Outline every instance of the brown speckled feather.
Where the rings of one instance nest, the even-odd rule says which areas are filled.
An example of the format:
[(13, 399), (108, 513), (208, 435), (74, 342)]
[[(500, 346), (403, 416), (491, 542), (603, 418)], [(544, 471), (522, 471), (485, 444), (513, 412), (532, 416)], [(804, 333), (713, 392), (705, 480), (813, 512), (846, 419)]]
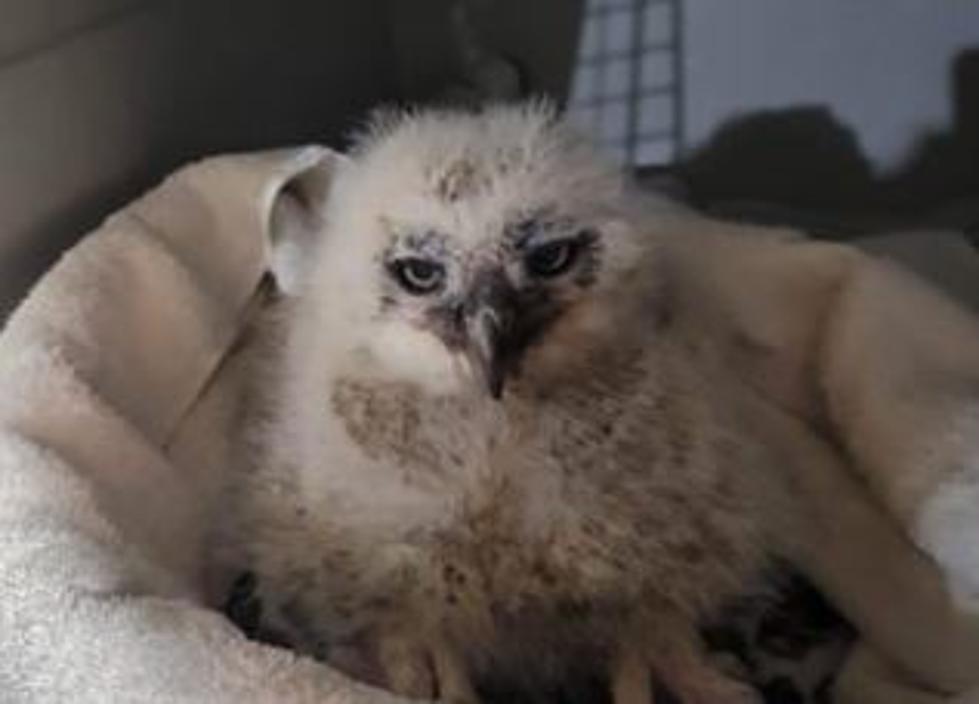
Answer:
[[(699, 622), (757, 579), (766, 560), (768, 486), (757, 467), (771, 461), (751, 422), (754, 407), (714, 353), (707, 333), (685, 319), (679, 300), (670, 299), (669, 270), (652, 236), (638, 229), (618, 178), (538, 106), (500, 109), (479, 115), (422, 114), (384, 131), (341, 179), (314, 277), (287, 320), (288, 338), (267, 363), (278, 369), (269, 398), (272, 420), (256, 430), (261, 450), (239, 496), (238, 527), (266, 600), (304, 649), (350, 669), (349, 651), (378, 664), (384, 684), (405, 693), (471, 702), (488, 682), (540, 692), (587, 672), (609, 679), (617, 704), (648, 701), (647, 669), (692, 704), (752, 701), (748, 690), (707, 665), (696, 630)], [(422, 249), (414, 233), (433, 233), (452, 246)], [(500, 399), (482, 385), (506, 379)], [(547, 317), (532, 312), (541, 300), (547, 300)], [(552, 214), (528, 224), (528, 213)], [(514, 245), (514, 227), (528, 236)]]

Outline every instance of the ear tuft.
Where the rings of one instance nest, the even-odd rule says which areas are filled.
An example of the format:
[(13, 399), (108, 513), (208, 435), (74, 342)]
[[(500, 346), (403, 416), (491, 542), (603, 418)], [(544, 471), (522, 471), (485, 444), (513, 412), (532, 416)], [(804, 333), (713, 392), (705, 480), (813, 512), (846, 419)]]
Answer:
[(364, 122), (358, 125), (348, 136), (347, 151), (354, 157), (365, 152), (373, 145), (382, 140), (419, 115), (421, 110), (414, 106), (403, 106), (391, 104), (385, 104), (374, 108), (368, 115)]

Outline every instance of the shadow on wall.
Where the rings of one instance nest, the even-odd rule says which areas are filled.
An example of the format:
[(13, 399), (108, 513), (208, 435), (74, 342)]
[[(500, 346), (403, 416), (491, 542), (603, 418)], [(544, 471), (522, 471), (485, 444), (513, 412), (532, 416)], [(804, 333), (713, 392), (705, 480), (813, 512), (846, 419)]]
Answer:
[(944, 199), (974, 195), (979, 191), (979, 47), (959, 53), (952, 66), (953, 108), (953, 128), (947, 133), (927, 135), (920, 140), (915, 152), (901, 173), (885, 182), (887, 195), (893, 203), (905, 199), (914, 204), (926, 204)]
[[(838, 121), (826, 106), (808, 106), (755, 113), (735, 119), (720, 128), (706, 145), (686, 159), (678, 171), (696, 205), (714, 211), (723, 204), (740, 203), (740, 214), (755, 220), (765, 220), (761, 210), (746, 214), (746, 203), (767, 204), (805, 211), (831, 213), (887, 213), (891, 216), (854, 221), (859, 231), (922, 219), (944, 209), (944, 224), (968, 227), (979, 222), (979, 48), (963, 51), (952, 64), (954, 118), (950, 131), (922, 136), (907, 163), (893, 175), (877, 179), (853, 132)], [(770, 212), (771, 220), (781, 219)]]
[(408, 103), (478, 102), (489, 99), (509, 99), (530, 94), (545, 95), (562, 104), (568, 93), (582, 23), (584, 0), (534, 0), (532, 12), (525, 0), (429, 0), (412, 3), (388, 0), (390, 28), (396, 60), (396, 76), (401, 100)]

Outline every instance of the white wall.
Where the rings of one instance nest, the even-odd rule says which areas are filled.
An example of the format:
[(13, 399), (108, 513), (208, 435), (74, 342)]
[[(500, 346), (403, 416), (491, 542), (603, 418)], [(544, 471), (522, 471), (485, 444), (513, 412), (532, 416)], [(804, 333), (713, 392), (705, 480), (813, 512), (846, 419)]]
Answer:
[(855, 131), (862, 147), (880, 172), (897, 168), (923, 133), (945, 129), (951, 120), (950, 70), (953, 59), (962, 48), (979, 47), (979, 3), (975, 0), (684, 0), (686, 49), (684, 79), (686, 94), (685, 144), (689, 149), (703, 143), (718, 126), (733, 116), (758, 110), (817, 104), (828, 105), (838, 119)]

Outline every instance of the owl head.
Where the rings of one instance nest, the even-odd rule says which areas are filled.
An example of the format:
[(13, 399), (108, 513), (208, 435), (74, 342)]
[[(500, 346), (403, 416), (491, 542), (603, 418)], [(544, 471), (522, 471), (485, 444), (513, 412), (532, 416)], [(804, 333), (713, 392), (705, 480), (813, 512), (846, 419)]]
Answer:
[(475, 388), (499, 399), (513, 382), (524, 388), (552, 384), (585, 372), (585, 361), (609, 347), (625, 344), (637, 310), (651, 303), (650, 261), (656, 239), (640, 227), (637, 209), (622, 174), (544, 104), (538, 102), (465, 112), (436, 110), (382, 114), (373, 120), (338, 173), (327, 205), (325, 230), (315, 253), (299, 310), (299, 326), (306, 330), (303, 344), (344, 373), (409, 383), (438, 394)]

